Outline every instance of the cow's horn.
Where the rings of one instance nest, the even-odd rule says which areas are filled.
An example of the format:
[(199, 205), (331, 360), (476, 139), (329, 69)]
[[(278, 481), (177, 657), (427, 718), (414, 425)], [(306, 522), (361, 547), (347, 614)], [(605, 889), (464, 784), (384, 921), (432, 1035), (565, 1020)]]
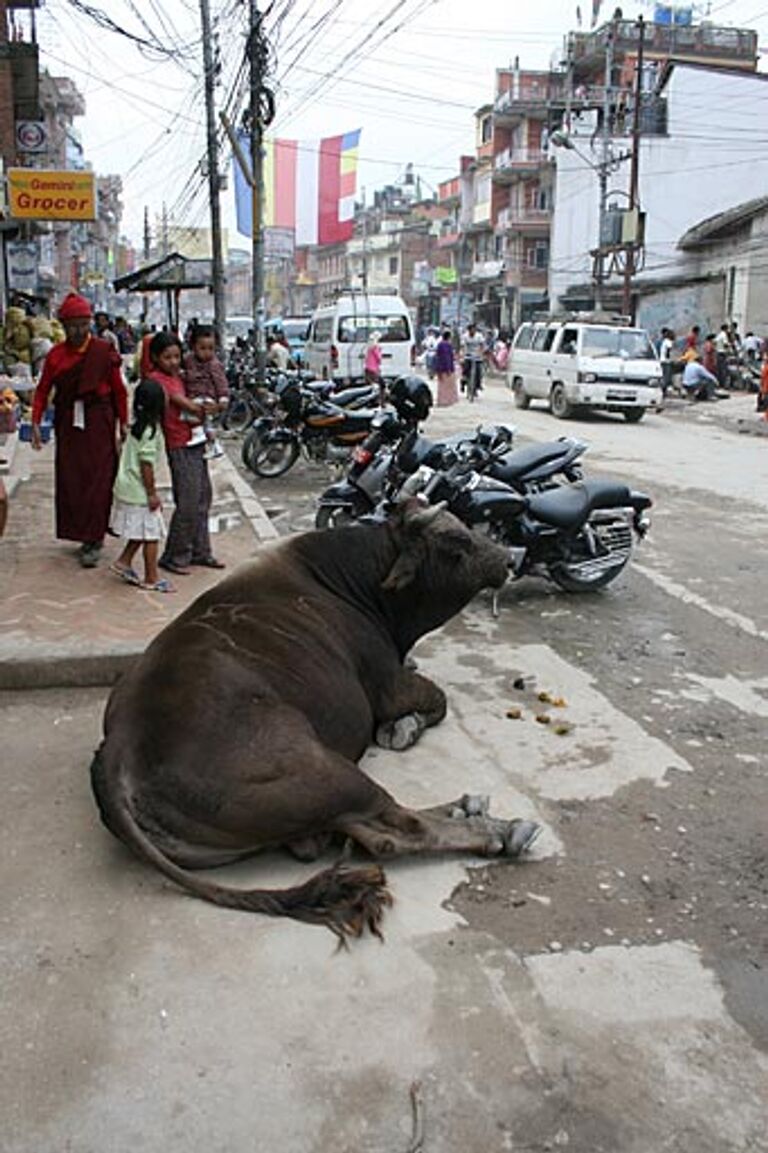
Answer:
[(419, 508), (409, 509), (407, 515), (407, 522), (410, 524), (425, 527), (433, 522), (441, 513), (447, 509), (448, 505), (448, 501), (441, 501), (434, 505), (423, 508)]

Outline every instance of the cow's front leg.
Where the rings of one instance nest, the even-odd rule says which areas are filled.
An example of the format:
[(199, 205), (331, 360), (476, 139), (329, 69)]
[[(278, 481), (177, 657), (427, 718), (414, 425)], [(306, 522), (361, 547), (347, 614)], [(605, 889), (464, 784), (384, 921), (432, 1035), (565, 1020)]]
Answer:
[(403, 668), (377, 701), (375, 712), (377, 723), (375, 738), (380, 747), (401, 751), (410, 747), (415, 743), (427, 727), (438, 724), (446, 715), (446, 697), (442, 690), (425, 676)]

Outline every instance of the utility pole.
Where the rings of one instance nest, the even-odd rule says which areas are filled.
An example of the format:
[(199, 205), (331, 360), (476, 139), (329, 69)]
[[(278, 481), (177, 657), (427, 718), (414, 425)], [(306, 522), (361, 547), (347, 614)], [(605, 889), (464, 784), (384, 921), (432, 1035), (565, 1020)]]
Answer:
[[(151, 239), (149, 219), (149, 208), (145, 205), (144, 212), (143, 256), (145, 264), (149, 264), (151, 245)], [(145, 293), (142, 299), (142, 311), (144, 324), (148, 325), (149, 296)]]
[(604, 86), (601, 160), (598, 169), (599, 187), (598, 242), (594, 267), (595, 293), (595, 308), (597, 312), (603, 309), (603, 289), (605, 278), (605, 260), (604, 241), (607, 206), (607, 193), (608, 173), (611, 161), (610, 153), (612, 120), (612, 85), (615, 25), (612, 21), (607, 30), (605, 60), (605, 71)]
[(367, 221), (368, 223), (365, 188), (362, 188), (362, 227), (363, 231), (362, 240), (362, 274), (361, 278), (363, 291), (367, 293), (368, 285), (368, 278)]
[[(638, 194), (639, 180), (639, 155), (641, 128), (641, 105), (642, 99), (645, 22), (641, 14), (637, 19), (638, 39), (632, 133), (631, 167), (630, 172), (629, 203), (630, 224), (639, 228), (639, 198)], [(634, 321), (634, 313), (632, 297), (632, 282), (635, 270), (635, 255), (639, 242), (639, 236), (636, 230), (627, 244), (625, 258), (622, 311)]]
[(252, 305), (255, 324), (256, 345), (259, 376), (263, 378), (266, 365), (264, 235), (264, 180), (263, 131), (274, 115), (274, 102), (271, 91), (265, 87), (268, 58), (268, 49), (262, 33), (262, 19), (257, 0), (250, 0), (249, 41), (250, 75), (250, 100), (249, 119), (251, 172), (253, 177), (252, 192)]
[(224, 286), (225, 281), (222, 248), (220, 203), (219, 197), (220, 185), (217, 133), (215, 115), (215, 88), (216, 76), (212, 46), (210, 7), (209, 0), (200, 0), (201, 25), (203, 46), (204, 81), (206, 114), (208, 184), (209, 188), (212, 266), (212, 281), (214, 304), (214, 323), (217, 341), (221, 346), (226, 316), (226, 308)]

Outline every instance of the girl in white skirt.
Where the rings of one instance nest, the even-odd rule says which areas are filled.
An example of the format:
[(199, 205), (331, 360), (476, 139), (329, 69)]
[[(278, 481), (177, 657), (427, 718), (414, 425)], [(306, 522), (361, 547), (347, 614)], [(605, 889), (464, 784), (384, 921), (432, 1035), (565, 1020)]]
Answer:
[[(165, 405), (165, 392), (157, 381), (145, 379), (138, 384), (133, 397), (133, 422), (122, 449), (118, 471), (113, 490), (113, 503), (110, 528), (125, 541), (123, 551), (111, 567), (112, 571), (127, 583), (160, 593), (170, 593), (176, 590), (169, 580), (158, 577), (159, 542), (166, 536), (160, 501), (155, 488), (155, 474), (160, 453), (164, 445), (162, 422)], [(143, 583), (133, 567), (134, 557), (141, 546), (143, 552), (144, 574)]]

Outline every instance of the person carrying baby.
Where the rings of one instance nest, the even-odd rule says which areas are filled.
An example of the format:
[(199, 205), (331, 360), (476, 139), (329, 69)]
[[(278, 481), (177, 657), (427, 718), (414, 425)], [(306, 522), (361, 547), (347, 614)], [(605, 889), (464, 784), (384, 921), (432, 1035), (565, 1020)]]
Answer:
[[(183, 376), (186, 394), (192, 400), (200, 402), (202, 423), (193, 427), (190, 445), (206, 442), (205, 456), (208, 460), (223, 456), (223, 449), (216, 435), (213, 422), (216, 413), (221, 414), (229, 404), (229, 386), (223, 366), (217, 357), (214, 328), (209, 325), (198, 325), (192, 331), (190, 337), (190, 350), (183, 358)], [(206, 399), (215, 401), (217, 408), (212, 412), (210, 408), (202, 409)]]

